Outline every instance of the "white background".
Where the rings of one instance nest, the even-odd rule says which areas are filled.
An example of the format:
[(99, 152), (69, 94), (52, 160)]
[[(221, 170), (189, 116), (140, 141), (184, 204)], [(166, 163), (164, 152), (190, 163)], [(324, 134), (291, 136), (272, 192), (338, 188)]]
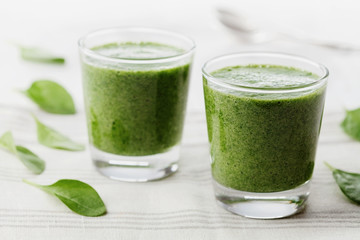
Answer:
[[(325, 40), (347, 42), (360, 45), (360, 31), (358, 27), (360, 22), (360, 6), (357, 0), (307, 0), (297, 1), (275, 0), (270, 1), (260, 0), (219, 1), (211, 0), (206, 1), (184, 0), (180, 1), (158, 0), (147, 1), (143, 0), (44, 0), (2, 0), (0, 7), (0, 68), (1, 74), (0, 103), (20, 105), (35, 109), (34, 105), (13, 90), (27, 88), (36, 79), (52, 79), (61, 83), (72, 93), (79, 108), (82, 109), (82, 96), (80, 71), (77, 48), (77, 40), (87, 32), (101, 28), (120, 26), (141, 26), (156, 27), (176, 31), (192, 37), (198, 43), (191, 82), (188, 111), (204, 111), (201, 81), (201, 67), (206, 60), (217, 55), (248, 50), (265, 51), (278, 51), (299, 54), (323, 63), (331, 70), (326, 109), (339, 110), (360, 106), (360, 52), (347, 52), (335, 51), (288, 41), (276, 41), (260, 44), (246, 44), (239, 41), (216, 20), (216, 7), (228, 7), (241, 13), (251, 22), (265, 29), (285, 30), (289, 32), (301, 30), (310, 36)], [(66, 57), (67, 62), (65, 66), (46, 65), (24, 62), (19, 58), (17, 50), (12, 43), (34, 46), (41, 46)]]

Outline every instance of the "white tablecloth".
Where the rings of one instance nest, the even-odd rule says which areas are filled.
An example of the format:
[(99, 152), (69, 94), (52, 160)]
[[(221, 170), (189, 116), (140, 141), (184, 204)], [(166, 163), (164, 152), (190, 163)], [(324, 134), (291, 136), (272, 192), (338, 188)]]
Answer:
[[(127, 183), (110, 180), (96, 172), (90, 160), (88, 152), (70, 152), (49, 149), (36, 143), (35, 125), (30, 116), (24, 111), (15, 111), (1, 106), (1, 129), (13, 129), (16, 142), (29, 148), (43, 158), (47, 164), (45, 172), (38, 176), (31, 174), (13, 155), (0, 151), (0, 239), (180, 239), (225, 239), (266, 237), (270, 239), (353, 239), (360, 236), (360, 210), (358, 206), (348, 201), (342, 194), (332, 178), (330, 171), (323, 164), (323, 160), (346, 169), (359, 171), (358, 157), (360, 153), (359, 143), (350, 140), (339, 128), (339, 122), (343, 116), (343, 113), (329, 112), (325, 114), (312, 186), (312, 193), (305, 211), (290, 218), (278, 220), (252, 220), (234, 215), (218, 207), (214, 199), (210, 172), (204, 113), (198, 112), (190, 112), (187, 117), (182, 147), (179, 173), (161, 181), (145, 183)], [(21, 182), (22, 177), (41, 184), (50, 184), (61, 178), (79, 179), (92, 185), (102, 197), (109, 211), (105, 216), (94, 218), (84, 217), (74, 214), (57, 199), (33, 187)], [(37, 113), (42, 120), (62, 130), (78, 141), (86, 142), (86, 132), (83, 112), (73, 116), (62, 117)]]

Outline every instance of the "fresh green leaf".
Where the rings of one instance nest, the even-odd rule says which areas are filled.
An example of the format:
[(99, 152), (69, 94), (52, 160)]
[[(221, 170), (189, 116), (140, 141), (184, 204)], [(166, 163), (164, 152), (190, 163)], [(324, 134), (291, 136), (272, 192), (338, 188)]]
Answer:
[(5, 133), (4, 133), (0, 139), (0, 147), (16, 155), (27, 168), (31, 171), (36, 174), (40, 174), (44, 171), (45, 167), (45, 162), (41, 159), (35, 154), (28, 149), (24, 147), (17, 145), (15, 145), (13, 137), (11, 132), (9, 131)]
[(346, 113), (346, 117), (345, 118), (341, 124), (342, 129), (350, 136), (356, 140), (360, 141), (360, 108), (351, 111), (347, 111)]
[(30, 182), (24, 178), (23, 180), (24, 182), (34, 186), (43, 190), (55, 196), (61, 200), (66, 206), (74, 212), (81, 215), (85, 216), (94, 217), (104, 215), (106, 212), (106, 208), (101, 198), (97, 192), (89, 185), (83, 182), (77, 180), (65, 179), (60, 180), (55, 183), (51, 185), (40, 185)]
[(358, 204), (360, 204), (360, 174), (347, 172), (337, 169), (333, 167), (329, 164), (325, 163), (329, 168), (332, 172), (333, 176), (339, 187), (346, 197)]
[(14, 154), (16, 154), (16, 148), (13, 137), (12, 133), (10, 131), (6, 131), (0, 138), (0, 147)]
[(20, 46), (22, 47), (19, 47), (22, 59), (29, 61), (45, 63), (58, 64), (64, 64), (66, 60), (62, 57), (57, 56), (41, 48), (33, 47), (26, 47)]
[(17, 154), (17, 155), (24, 165), (35, 174), (40, 174), (44, 171), (45, 167), (45, 162), (32, 152), (28, 149), (24, 147), (18, 145), (16, 146)]
[(29, 89), (25, 90), (23, 93), (38, 105), (42, 109), (47, 112), (51, 113), (60, 114), (72, 114), (76, 113), (75, 106), (73, 100), (71, 96), (67, 91), (67, 90), (57, 83), (49, 80), (40, 80), (33, 82)]
[(51, 148), (66, 150), (73, 151), (81, 151), (85, 149), (84, 145), (75, 142), (70, 139), (57, 131), (49, 127), (42, 123), (34, 116), (37, 126), (37, 135), (39, 143)]

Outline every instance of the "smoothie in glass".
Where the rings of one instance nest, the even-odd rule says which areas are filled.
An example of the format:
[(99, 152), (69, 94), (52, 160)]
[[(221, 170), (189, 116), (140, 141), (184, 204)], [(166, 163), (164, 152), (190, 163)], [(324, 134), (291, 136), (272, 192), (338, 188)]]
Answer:
[[(313, 171), (318, 138), (320, 130), (325, 98), (326, 80), (327, 75), (321, 76), (316, 73), (306, 69), (298, 68), (296, 64), (277, 65), (278, 61), (271, 58), (291, 58), (288, 62), (301, 60), (301, 58), (279, 54), (266, 54), (261, 62), (261, 54), (254, 53), (237, 61), (243, 64), (238, 66), (235, 58), (242, 58), (242, 54), (229, 56), (234, 61), (229, 61), (216, 67), (216, 63), (206, 69), (207, 65), (203, 68), (204, 76), (203, 80), (208, 136), (210, 145), (211, 167), (218, 201), (229, 210), (239, 214), (256, 218), (273, 218), (287, 216), (301, 209), (308, 196), (308, 187)], [(264, 206), (265, 214), (261, 212), (261, 204), (251, 213), (236, 209), (236, 204), (253, 203), (257, 201), (266, 204), (279, 202), (283, 203), (292, 202), (300, 205), (282, 213), (270, 213)]]
[(115, 28), (101, 30), (91, 33), (80, 39), (79, 43), (83, 82), (84, 98), (88, 129), (91, 154), (92, 159), (98, 171), (112, 179), (135, 182), (143, 182), (163, 178), (177, 171), (182, 133), (189, 85), (190, 72), (195, 46), (192, 40), (180, 34), (157, 29), (143, 28)]
[[(90, 140), (94, 147), (109, 153), (131, 156), (139, 156), (155, 154), (163, 152), (178, 144), (181, 138), (189, 81), (189, 64), (167, 68), (162, 68), (151, 70), (116, 69), (97, 66), (96, 63), (83, 63), (83, 76), (87, 117)], [(112, 57), (121, 58), (140, 59), (158, 58), (182, 54), (184, 50), (166, 45), (149, 42), (138, 43), (128, 42), (118, 44), (114, 43), (92, 48), (97, 53)]]

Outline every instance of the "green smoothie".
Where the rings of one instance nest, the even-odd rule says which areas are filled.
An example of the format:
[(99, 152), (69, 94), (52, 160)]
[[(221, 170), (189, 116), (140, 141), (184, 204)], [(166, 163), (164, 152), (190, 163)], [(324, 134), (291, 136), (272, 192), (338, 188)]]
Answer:
[[(288, 93), (262, 93), (246, 92), (223, 87), (204, 78), (204, 90), (209, 141), (212, 161), (212, 173), (215, 180), (222, 185), (233, 189), (250, 192), (274, 192), (292, 189), (304, 183), (310, 179), (313, 171), (318, 137), (320, 129), (325, 95), (325, 85), (310, 90)], [(318, 76), (299, 69), (281, 66), (267, 65), (249, 65), (226, 67), (211, 73), (213, 77), (221, 79), (228, 84), (239, 85), (252, 88), (275, 89), (285, 88), (287, 89), (299, 87), (316, 82)]]
[[(84, 61), (82, 67), (83, 71), (84, 91), (90, 141), (97, 149), (114, 154), (130, 156), (139, 156), (155, 154), (164, 152), (179, 143), (182, 133), (189, 81), (189, 62), (182, 65), (154, 65), (150, 66), (145, 64), (142, 68), (138, 63), (136, 66), (116, 64), (105, 66), (93, 61)], [(170, 46), (149, 42), (127, 42), (123, 43), (113, 43), (93, 48), (96, 53), (109, 57), (122, 59), (143, 60), (160, 59), (183, 54), (184, 50)]]

